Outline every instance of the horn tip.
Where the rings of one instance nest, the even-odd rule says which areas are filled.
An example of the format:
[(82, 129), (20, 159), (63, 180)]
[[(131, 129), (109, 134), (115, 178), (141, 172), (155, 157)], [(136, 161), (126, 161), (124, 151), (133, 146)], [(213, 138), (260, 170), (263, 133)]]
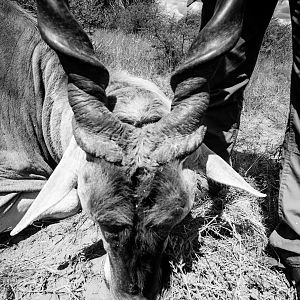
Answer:
[(255, 196), (261, 198), (265, 198), (267, 195), (256, 190), (252, 190), (254, 191), (248, 191), (251, 193)]
[(18, 234), (22, 229), (21, 230), (17, 228), (19, 227), (17, 226), (10, 232), (10, 236), (14, 236)]
[(260, 193), (259, 191), (258, 196), (258, 197), (265, 198), (267, 195), (263, 193)]
[(22, 219), (13, 229), (10, 233), (10, 236), (14, 236), (16, 235), (26, 228), (29, 224), (22, 222)]

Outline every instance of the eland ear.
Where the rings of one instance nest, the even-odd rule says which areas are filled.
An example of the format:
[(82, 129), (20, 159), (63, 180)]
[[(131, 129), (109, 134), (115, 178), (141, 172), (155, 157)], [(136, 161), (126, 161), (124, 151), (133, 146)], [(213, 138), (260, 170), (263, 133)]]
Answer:
[(193, 4), (193, 3), (197, 1), (198, 0), (188, 0), (187, 3), (186, 7), (187, 6), (188, 7)]
[(258, 191), (245, 181), (243, 177), (237, 173), (234, 169), (219, 156), (208, 148), (205, 144), (202, 144), (193, 154), (188, 157), (184, 163), (184, 166), (196, 171), (201, 170), (206, 173), (206, 176), (211, 179), (222, 184), (239, 188), (248, 192), (258, 197), (265, 197), (266, 195)]
[(59, 203), (61, 205), (65, 199), (69, 200), (67, 196), (77, 184), (77, 174), (85, 156), (85, 152), (78, 146), (73, 136), (61, 160), (40, 192), (24, 216), (14, 229), (11, 231), (11, 235), (15, 235), (21, 231), (36, 220), (43, 218), (51, 208)]

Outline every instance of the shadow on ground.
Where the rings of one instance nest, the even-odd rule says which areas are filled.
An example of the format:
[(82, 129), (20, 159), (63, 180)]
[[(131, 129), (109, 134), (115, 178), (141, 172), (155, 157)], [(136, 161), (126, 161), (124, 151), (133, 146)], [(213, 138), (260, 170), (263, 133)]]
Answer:
[(278, 199), (280, 179), (281, 162), (282, 158), (281, 148), (278, 148), (269, 153), (268, 152), (259, 154), (255, 153), (242, 152), (234, 151), (232, 156), (233, 158), (233, 166), (239, 173), (247, 179), (248, 177), (255, 184), (257, 188), (268, 196), (265, 198), (259, 199), (259, 204), (260, 204), (264, 222), (267, 230), (267, 236), (271, 233), (277, 225), (279, 221), (278, 214)]
[(59, 222), (59, 220), (47, 220), (42, 222), (38, 221), (33, 223), (33, 225), (29, 226), (26, 228), (21, 232), (15, 236), (11, 236), (9, 232), (1, 233), (0, 234), (0, 250), (9, 247), (16, 245), (20, 242), (27, 239), (31, 236), (37, 233), (42, 229), (50, 225), (55, 224)]

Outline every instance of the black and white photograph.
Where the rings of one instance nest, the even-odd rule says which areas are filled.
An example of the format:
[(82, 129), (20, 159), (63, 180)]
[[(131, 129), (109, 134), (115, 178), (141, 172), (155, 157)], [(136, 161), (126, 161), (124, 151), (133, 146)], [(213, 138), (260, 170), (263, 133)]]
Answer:
[(300, 300), (300, 0), (0, 0), (0, 300)]

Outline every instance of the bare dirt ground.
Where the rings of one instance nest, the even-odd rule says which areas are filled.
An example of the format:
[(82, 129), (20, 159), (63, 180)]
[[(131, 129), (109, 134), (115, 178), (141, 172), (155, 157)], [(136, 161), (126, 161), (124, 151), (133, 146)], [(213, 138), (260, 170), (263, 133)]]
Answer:
[[(16, 237), (12, 238), (7, 235), (1, 236), (1, 248), (0, 252), (1, 262), (0, 272), (1, 276), (0, 283), (2, 299), (41, 299), (45, 300), (49, 299), (95, 299), (94, 294), (100, 295), (104, 293), (100, 288), (103, 276), (102, 274), (103, 266), (102, 258), (105, 253), (101, 241), (99, 241), (97, 229), (86, 217), (80, 215), (58, 223), (50, 225), (43, 229), (33, 226)], [(96, 299), (107, 299), (102, 297)]]

